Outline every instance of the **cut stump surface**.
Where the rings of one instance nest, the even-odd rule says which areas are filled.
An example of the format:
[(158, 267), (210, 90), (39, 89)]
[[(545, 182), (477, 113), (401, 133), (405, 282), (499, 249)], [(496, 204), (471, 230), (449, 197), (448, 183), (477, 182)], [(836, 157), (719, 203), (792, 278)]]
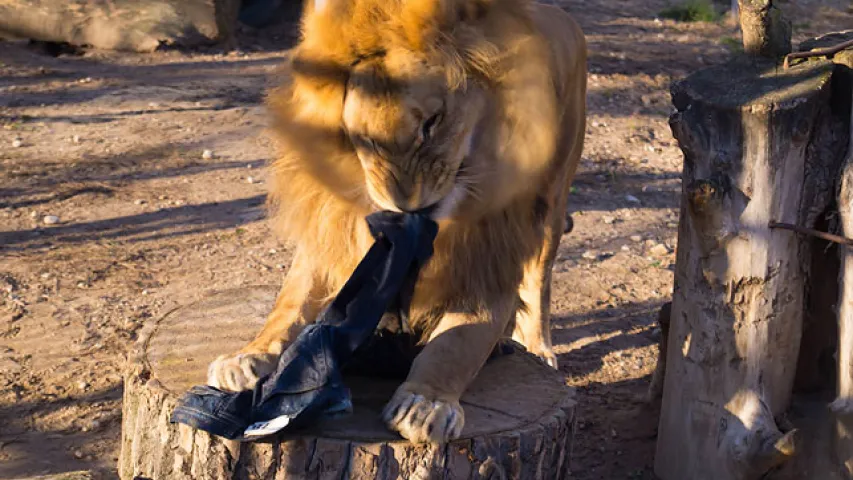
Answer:
[(575, 401), (562, 376), (527, 353), (515, 353), (490, 359), (461, 400), (467, 418), (461, 439), (445, 445), (413, 445), (385, 427), (378, 414), (395, 389), (397, 382), (380, 379), (352, 377), (345, 379), (353, 394), (354, 414), (320, 422), (310, 428), (285, 434), (273, 442), (239, 443), (168, 421), (179, 397), (192, 386), (205, 383), (207, 366), (216, 356), (237, 350), (257, 333), (274, 303), (277, 287), (251, 287), (218, 292), (201, 301), (174, 310), (145, 326), (126, 370), (119, 474), (125, 480), (140, 478), (160, 479), (397, 478), (497, 478), (542, 479), (567, 478), (574, 426)]

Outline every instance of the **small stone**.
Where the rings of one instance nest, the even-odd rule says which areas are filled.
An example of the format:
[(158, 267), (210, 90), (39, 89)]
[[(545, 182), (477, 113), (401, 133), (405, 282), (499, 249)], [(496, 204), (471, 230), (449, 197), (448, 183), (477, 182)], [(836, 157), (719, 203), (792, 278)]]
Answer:
[(164, 200), (168, 199), (168, 196), (164, 195), (161, 195), (157, 198), (160, 200)]
[(642, 236), (638, 235), (633, 235), (629, 237), (631, 241), (637, 243), (642, 241)]
[(135, 206), (136, 205), (142, 205), (148, 202), (142, 199), (138, 199), (134, 201)]
[(650, 253), (656, 256), (663, 256), (669, 254), (669, 250), (665, 245), (661, 244), (657, 244), (650, 249)]
[(43, 217), (43, 223), (47, 225), (52, 225), (57, 224), (60, 222), (60, 218), (58, 216), (52, 215), (47, 215)]
[(623, 245), (621, 248), (622, 251), (625, 252), (630, 252), (631, 249), (630, 248), (628, 245)]
[(247, 183), (252, 184), (256, 183), (256, 180), (252, 177), (251, 176), (246, 178)]
[(246, 168), (248, 169), (252, 169), (254, 168), (253, 164), (249, 163), (251, 164), (247, 164)]
[(617, 220), (612, 216), (608, 216), (606, 215), (602, 217), (602, 221), (606, 224), (612, 224)]
[(79, 459), (83, 459), (84, 458), (84, 454), (81, 450), (77, 449), (79, 450), (74, 450), (73, 454), (75, 458)]
[(625, 196), (625, 200), (633, 204), (640, 204), (641, 202), (638, 198), (632, 195), (629, 194)]
[(30, 217), (34, 219), (38, 217), (38, 215), (39, 215), (37, 211), (33, 211), (30, 213)]
[(157, 108), (159, 107), (159, 103), (155, 102), (149, 102), (148, 106), (151, 108)]
[(674, 222), (669, 222), (665, 225), (669, 228), (677, 228), (678, 226), (678, 224)]
[(583, 251), (582, 258), (593, 260), (598, 258), (598, 254), (596, 251), (592, 250), (588, 250), (584, 252)]
[(79, 144), (81, 141), (81, 137), (78, 135), (74, 135), (72, 138), (72, 142), (76, 144)]
[(12, 141), (12, 147), (17, 148), (21, 147), (23, 145), (23, 141), (19, 138), (17, 138)]
[(86, 390), (90, 387), (89, 383), (84, 380), (80, 380), (79, 382), (78, 380), (77, 387), (81, 390)]
[(206, 160), (209, 160), (213, 158), (214, 156), (213, 151), (208, 149), (205, 149), (202, 153), (202, 158)]

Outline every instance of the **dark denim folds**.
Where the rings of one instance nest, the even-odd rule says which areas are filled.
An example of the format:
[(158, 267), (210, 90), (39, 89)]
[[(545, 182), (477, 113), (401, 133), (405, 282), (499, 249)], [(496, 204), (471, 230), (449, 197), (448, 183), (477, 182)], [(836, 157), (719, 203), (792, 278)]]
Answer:
[(406, 356), (407, 349), (400, 346), (399, 339), (392, 340), (374, 333), (385, 312), (407, 312), (419, 270), (433, 253), (433, 242), (438, 231), (437, 224), (424, 212), (408, 213), (378, 212), (368, 216), (366, 220), (375, 242), (332, 302), (319, 316), (316, 322), (306, 328), (280, 357), (275, 371), (260, 380), (254, 389), (241, 392), (226, 392), (210, 386), (195, 386), (185, 393), (172, 413), (171, 422), (179, 422), (230, 439), (255, 440), (288, 428), (307, 425), (320, 416), (332, 416), (352, 410), (351, 396), (342, 379), (343, 369), (351, 362), (361, 370), (369, 370), (372, 364), (393, 374), (384, 360)]

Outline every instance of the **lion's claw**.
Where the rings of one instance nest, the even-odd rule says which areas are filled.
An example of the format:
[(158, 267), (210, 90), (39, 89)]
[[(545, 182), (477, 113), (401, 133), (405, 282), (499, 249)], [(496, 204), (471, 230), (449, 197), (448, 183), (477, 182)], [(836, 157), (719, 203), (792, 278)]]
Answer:
[(211, 386), (224, 390), (233, 391), (251, 390), (260, 379), (274, 370), (275, 366), (275, 356), (270, 354), (234, 354), (232, 355), (222, 355), (217, 358), (209, 365), (207, 383)]
[(398, 389), (383, 411), (382, 417), (390, 429), (396, 430), (405, 438), (414, 443), (442, 443), (459, 437), (464, 425), (464, 413), (458, 402), (451, 402), (439, 400), (431, 400), (422, 395), (403, 389)]

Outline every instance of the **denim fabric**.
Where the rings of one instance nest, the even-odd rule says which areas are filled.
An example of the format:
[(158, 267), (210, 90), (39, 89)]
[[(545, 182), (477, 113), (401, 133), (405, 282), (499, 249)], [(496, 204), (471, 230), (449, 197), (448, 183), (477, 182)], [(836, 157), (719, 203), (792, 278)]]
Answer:
[(368, 216), (366, 220), (375, 242), (332, 302), (319, 316), (316, 322), (305, 329), (280, 357), (275, 371), (259, 381), (253, 391), (227, 392), (208, 386), (196, 386), (186, 392), (173, 412), (171, 421), (183, 423), (229, 439), (255, 440), (287, 428), (303, 426), (323, 415), (335, 415), (352, 410), (351, 398), (341, 376), (343, 370), (351, 362), (350, 368), (361, 372), (374, 371), (383, 376), (404, 376), (411, 361), (414, 343), (410, 336), (391, 337), (375, 333), (380, 320), (385, 312), (407, 309), (420, 268), (431, 257), (438, 228), (426, 212), (408, 213), (378, 212)]

